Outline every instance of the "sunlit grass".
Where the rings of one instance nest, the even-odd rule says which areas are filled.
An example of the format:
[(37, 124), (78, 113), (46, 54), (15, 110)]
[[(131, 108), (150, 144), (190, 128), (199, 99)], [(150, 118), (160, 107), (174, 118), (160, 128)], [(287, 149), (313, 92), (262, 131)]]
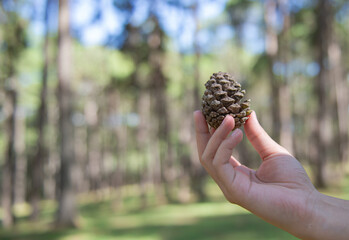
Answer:
[[(176, 240), (197, 239), (204, 240), (217, 239), (221, 240), (230, 239), (297, 239), (289, 234), (267, 223), (238, 206), (226, 202), (216, 185), (209, 181), (206, 189), (209, 194), (210, 201), (201, 203), (173, 204), (160, 204), (155, 201), (154, 193), (149, 193), (148, 200), (148, 208), (141, 209), (137, 186), (129, 186), (122, 191), (123, 197), (123, 204), (118, 204), (116, 200), (117, 194), (109, 190), (96, 194), (86, 194), (79, 197), (79, 208), (78, 229), (62, 230), (54, 229), (52, 224), (57, 205), (52, 201), (45, 201), (41, 203), (42, 212), (40, 220), (35, 223), (30, 221), (28, 217), (29, 213), (27, 205), (17, 207), (19, 219), (17, 224), (14, 228), (6, 230), (0, 230), (0, 239), (9, 240), (51, 240), (91, 240), (96, 239), (107, 240), (111, 239), (130, 240)], [(347, 178), (340, 187), (333, 192), (325, 192), (328, 194), (349, 199), (349, 179)]]

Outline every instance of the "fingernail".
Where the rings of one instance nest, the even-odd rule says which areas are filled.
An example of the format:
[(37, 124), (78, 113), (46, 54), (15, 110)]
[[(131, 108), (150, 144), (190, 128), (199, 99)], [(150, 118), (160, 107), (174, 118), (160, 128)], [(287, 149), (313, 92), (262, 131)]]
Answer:
[(233, 140), (239, 135), (243, 132), (239, 129), (236, 129), (231, 133), (230, 138)]
[(202, 112), (199, 110), (197, 110), (193, 112), (194, 121), (200, 114)]
[(241, 130), (239, 129), (235, 129), (231, 134), (232, 136), (236, 136), (236, 135), (240, 134)]
[(197, 110), (193, 112), (193, 114), (194, 116), (201, 111), (199, 110)]
[(253, 113), (258, 123), (258, 119), (255, 111), (253, 111)]
[(252, 119), (250, 118), (255, 118), (256, 121), (258, 122), (258, 121), (255, 111), (251, 111), (253, 112), (249, 115), (247, 121), (246, 119), (246, 123)]
[(227, 119), (232, 117), (229, 115), (227, 115), (224, 119), (222, 123), (223, 125), (226, 124), (226, 122), (229, 120)]

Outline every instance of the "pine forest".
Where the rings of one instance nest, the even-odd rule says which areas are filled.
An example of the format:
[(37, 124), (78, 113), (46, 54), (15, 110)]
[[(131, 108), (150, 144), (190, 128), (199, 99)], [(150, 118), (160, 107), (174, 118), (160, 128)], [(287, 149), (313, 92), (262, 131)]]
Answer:
[[(193, 112), (202, 109), (202, 97), (205, 91), (205, 84), (214, 72), (226, 72), (233, 75), (243, 88), (251, 110), (255, 111), (261, 124), (272, 138), (296, 157), (304, 167), (316, 187), (327, 194), (349, 199), (349, 1), (342, 0), (110, 0), (1, 0), (0, 5), (0, 197), (0, 239), (155, 239), (295, 239), (293, 236), (263, 221), (240, 207), (226, 202), (223, 195), (200, 163), (197, 150)], [(232, 153), (241, 163), (256, 170), (262, 161), (245, 136)]]

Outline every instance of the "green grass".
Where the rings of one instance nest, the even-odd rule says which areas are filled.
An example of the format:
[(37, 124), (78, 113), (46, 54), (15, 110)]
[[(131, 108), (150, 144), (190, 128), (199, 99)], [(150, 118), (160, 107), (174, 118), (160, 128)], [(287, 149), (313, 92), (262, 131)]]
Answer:
[[(7, 230), (0, 229), (0, 239), (7, 240), (92, 240), (109, 240), (113, 239), (122, 240), (191, 240), (195, 239), (206, 240), (216, 239), (220, 240), (243, 239), (269, 239), (296, 239), (295, 237), (267, 223), (238, 206), (227, 203), (222, 197), (215, 185), (209, 183), (208, 188), (212, 201), (203, 203), (154, 205), (142, 211), (139, 206), (139, 198), (135, 195), (136, 190), (131, 187), (127, 190), (122, 205), (116, 205), (113, 198), (101, 201), (97, 201), (89, 196), (83, 196), (79, 206), (79, 228), (70, 230), (57, 230), (52, 227), (52, 223), (56, 206), (53, 202), (47, 201), (42, 203), (42, 214), (38, 223), (31, 222), (28, 218), (29, 211), (27, 207), (21, 206), (18, 211), (22, 213), (15, 227)], [(348, 178), (341, 188), (336, 189), (334, 193), (326, 192), (328, 194), (340, 197), (349, 197), (349, 183)]]
[(147, 240), (201, 239), (203, 240), (216, 239), (295, 239), (294, 237), (266, 223), (239, 207), (223, 202), (194, 203), (183, 205), (179, 204), (158, 206), (144, 210), (113, 210), (113, 201), (104, 201), (104, 202), (84, 204), (80, 207), (79, 228), (74, 230), (54, 230), (50, 226), (51, 214), (45, 215), (39, 223), (31, 223), (25, 218), (21, 219), (15, 228), (8, 230), (1, 230), (0, 235), (0, 239), (6, 240), (15, 239), (37, 240), (56, 239), (72, 240), (93, 239), (109, 240), (110, 239), (130, 240), (134, 239)]

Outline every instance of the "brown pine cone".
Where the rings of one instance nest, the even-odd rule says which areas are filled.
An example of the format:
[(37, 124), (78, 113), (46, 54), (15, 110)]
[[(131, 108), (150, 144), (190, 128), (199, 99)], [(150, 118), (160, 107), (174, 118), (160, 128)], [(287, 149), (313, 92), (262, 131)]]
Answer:
[(226, 115), (230, 115), (234, 118), (235, 122), (235, 129), (241, 127), (245, 123), (252, 111), (250, 109), (250, 99), (242, 100), (246, 92), (246, 91), (241, 89), (241, 85), (233, 79), (233, 77), (229, 73), (217, 72), (219, 73), (214, 73), (206, 83), (206, 89), (202, 98), (202, 111), (205, 117), (208, 124), (212, 127), (216, 129), (220, 126)]

